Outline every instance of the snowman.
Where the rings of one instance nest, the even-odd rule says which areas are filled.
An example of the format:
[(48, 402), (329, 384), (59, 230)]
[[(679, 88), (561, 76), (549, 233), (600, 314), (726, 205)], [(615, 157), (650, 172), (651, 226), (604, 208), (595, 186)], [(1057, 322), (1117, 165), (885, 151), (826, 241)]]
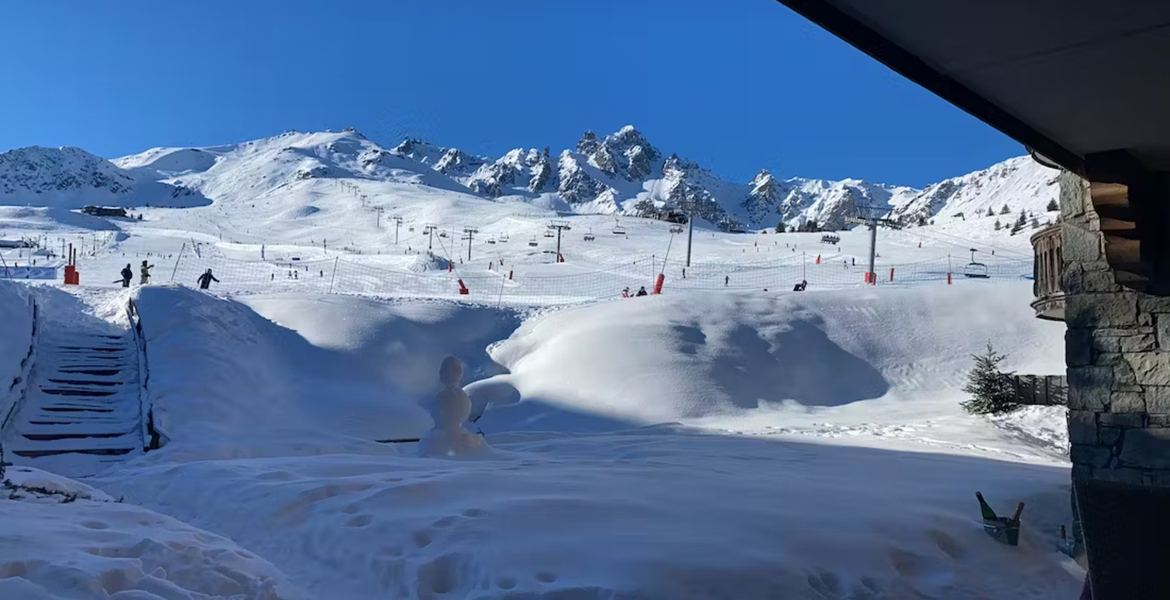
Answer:
[(463, 366), (456, 357), (446, 357), (440, 368), (440, 380), (444, 387), (436, 397), (431, 410), (434, 427), (424, 435), (419, 444), (419, 455), (429, 457), (458, 457), (484, 453), (487, 449), (486, 439), (466, 430), (463, 426), (471, 412), (471, 401), (460, 385), (462, 378)]

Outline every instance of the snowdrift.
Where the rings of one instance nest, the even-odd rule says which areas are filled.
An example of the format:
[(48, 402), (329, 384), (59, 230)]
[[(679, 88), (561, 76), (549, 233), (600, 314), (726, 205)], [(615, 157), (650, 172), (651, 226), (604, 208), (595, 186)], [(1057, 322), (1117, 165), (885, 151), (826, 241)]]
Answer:
[(240, 301), (270, 320), (295, 331), (313, 345), (349, 355), (347, 361), (351, 367), (369, 373), (372, 378), (417, 402), (426, 401), (438, 390), (438, 368), (443, 359), (453, 355), (464, 363), (464, 383), (496, 375), (504, 371), (486, 352), (487, 346), (509, 336), (520, 324), (520, 318), (512, 311), (440, 301), (426, 302), (391, 302), (352, 296), (287, 294), (241, 297)]
[(172, 441), (162, 452), (148, 454), (148, 460), (172, 459), (166, 453), (194, 456), (305, 454), (360, 448), (375, 440), (416, 438), (432, 425), (429, 414), (419, 406), (437, 390), (437, 369), (443, 357), (453, 354), (466, 361), (469, 379), (500, 373), (483, 350), (488, 343), (506, 337), (516, 323), (491, 311), (443, 303), (395, 304), (351, 297), (299, 295), (246, 298), (246, 304), (179, 287), (151, 287), (142, 289), (138, 304), (147, 341), (155, 419)]
[(492, 358), (511, 372), (470, 387), (473, 397), (489, 386), (495, 396), (510, 387), (518, 391), (519, 403), (489, 406), (478, 423), (486, 430), (607, 428), (677, 421), (705, 422), (774, 416), (778, 424), (832, 410), (836, 417), (863, 416), (878, 411), (904, 420), (961, 414), (957, 406), (971, 354), (981, 351), (989, 341), (1010, 357), (1008, 369), (1037, 373), (1060, 373), (1063, 369), (1063, 325), (1037, 321), (1029, 309), (1030, 284), (961, 282), (957, 285), (771, 294), (689, 293), (638, 298), (563, 310), (526, 323), (510, 338), (492, 349)]
[(0, 335), (0, 423), (5, 419), (19, 395), (20, 390), (16, 382), (21, 377), (24, 370), (22, 363), (28, 355), (32, 338), (32, 311), (23, 285), (0, 280), (0, 323), (3, 323), (3, 335)]
[[(0, 545), (0, 598), (28, 600), (107, 599), (159, 600), (175, 598), (301, 600), (311, 597), (290, 582), (288, 577), (267, 561), (239, 547), (230, 540), (137, 506), (112, 501), (109, 497), (84, 485), (28, 468), (12, 468), (13, 483), (42, 488), (40, 492), (6, 489), (0, 525), (7, 543)], [(62, 503), (65, 494), (76, 495), (77, 500)]]
[[(553, 600), (763, 598), (822, 600), (829, 598), (1028, 598), (1055, 600), (1075, 597), (1082, 581), (1062, 568), (1055, 546), (1060, 524), (1070, 521), (1067, 467), (998, 462), (989, 459), (699, 434), (662, 429), (610, 435), (494, 438), (495, 459), (482, 461), (454, 461), (397, 456), (342, 455), (197, 462), (140, 469), (103, 482), (103, 489), (219, 532), (273, 562), (320, 598), (457, 598)], [(1022, 499), (1028, 505), (1020, 548), (1007, 548), (990, 539), (979, 527), (974, 490), (981, 490), (1000, 511)]]

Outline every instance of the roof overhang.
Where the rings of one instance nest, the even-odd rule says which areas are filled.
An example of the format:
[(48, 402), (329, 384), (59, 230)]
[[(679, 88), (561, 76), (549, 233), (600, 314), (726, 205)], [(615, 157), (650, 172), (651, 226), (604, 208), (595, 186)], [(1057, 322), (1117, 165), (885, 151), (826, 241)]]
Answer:
[(1085, 176), (1098, 155), (1106, 154), (1114, 164), (1119, 152), (1131, 156), (1145, 171), (1170, 172), (1170, 1), (1111, 0), (982, 0), (978, 2), (918, 0), (778, 0), (785, 5), (893, 69), (1028, 147), (1043, 158)]

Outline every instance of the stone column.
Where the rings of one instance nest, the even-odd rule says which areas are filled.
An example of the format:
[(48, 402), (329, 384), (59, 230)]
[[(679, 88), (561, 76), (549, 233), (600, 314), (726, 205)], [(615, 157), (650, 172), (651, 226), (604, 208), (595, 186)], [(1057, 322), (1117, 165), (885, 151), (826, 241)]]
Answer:
[[(1099, 220), (1092, 206), (1088, 182), (1064, 171), (1060, 176), (1060, 202), (1062, 215), (1063, 281), (1066, 298), (1066, 359), (1069, 393), (1068, 429), (1070, 438), (1073, 481), (1100, 481), (1170, 486), (1170, 298), (1153, 296), (1124, 289), (1116, 283), (1106, 259)], [(1079, 539), (1079, 528), (1074, 527), (1074, 535)]]

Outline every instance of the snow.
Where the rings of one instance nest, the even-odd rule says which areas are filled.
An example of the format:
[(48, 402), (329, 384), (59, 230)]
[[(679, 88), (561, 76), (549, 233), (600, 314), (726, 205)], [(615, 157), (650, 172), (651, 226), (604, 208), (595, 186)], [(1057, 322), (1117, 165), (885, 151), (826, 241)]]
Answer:
[[(133, 180), (187, 189), (213, 203), (185, 208), (144, 208), (142, 221), (82, 217), (54, 201), (0, 211), (3, 236), (39, 236), (46, 247), (79, 246), (82, 288), (0, 282), (0, 317), (23, 328), (27, 294), (35, 294), (54, 324), (126, 329), (126, 301), (136, 297), (149, 359), (148, 395), (165, 445), (78, 481), (63, 478), (65, 459), (9, 469), (12, 482), (80, 496), (62, 505), (59, 493), (27, 492), (0, 507), (0, 529), (20, 540), (0, 547), (1, 598), (569, 598), (1072, 598), (1084, 578), (1055, 550), (1060, 526), (1071, 523), (1064, 408), (1033, 407), (994, 418), (967, 416), (958, 407), (971, 356), (991, 340), (1014, 372), (1061, 373), (1063, 326), (1036, 320), (1029, 309), (1028, 237), (992, 229), (993, 218), (950, 218), (967, 207), (1046, 204), (1045, 172), (1010, 162), (960, 178), (959, 192), (923, 199), (937, 224), (879, 233), (878, 271), (897, 266), (897, 282), (860, 286), (869, 232), (843, 231), (839, 245), (821, 244), (821, 233), (728, 235), (698, 221), (688, 279), (682, 280), (684, 242), (666, 223), (622, 215), (623, 235), (613, 235), (614, 217), (576, 212), (615, 210), (641, 197), (665, 198), (680, 181), (703, 188), (733, 214), (752, 186), (726, 182), (694, 165), (677, 179), (660, 177), (664, 157), (653, 158), (649, 177), (625, 177), (654, 152), (631, 127), (606, 139), (615, 175), (603, 174), (593, 150), (560, 152), (559, 176), (575, 170), (599, 185), (598, 194), (573, 205), (557, 195), (558, 172), (537, 192), (527, 189), (544, 151), (516, 151), (512, 187), (493, 200), (470, 192), (468, 180), (495, 161), (416, 141), (387, 151), (354, 132), (285, 134), (264, 140), (197, 149), (160, 148), (113, 162)], [(911, 204), (918, 191), (857, 181), (820, 182), (777, 180), (798, 218), (839, 214), (852, 193), (899, 208)], [(467, 461), (434, 452), (435, 431), (455, 431), (435, 395), (469, 401), (472, 421), (457, 428), (490, 446)], [(1000, 510), (1026, 501), (1021, 547), (999, 546), (981, 531), (974, 495), (978, 489)], [(500, 285), (502, 260), (520, 290), (539, 279), (571, 283), (502, 300), (477, 288), (470, 297), (427, 291), (457, 278)], [(156, 285), (126, 291), (109, 283), (124, 264), (155, 263)], [(0, 377), (17, 371), (28, 344), (5, 330), (0, 339)], [(551, 217), (568, 221), (563, 264), (551, 261), (544, 232)], [(945, 282), (970, 260), (969, 247), (1002, 278)], [(658, 271), (668, 277), (664, 295), (618, 300), (622, 285), (650, 285)], [(338, 277), (336, 293), (320, 274), (331, 263), (361, 267), (362, 278)], [(190, 274), (211, 265), (223, 281), (208, 292), (193, 291)], [(464, 364), (462, 390), (437, 378), (447, 356)], [(296, 280), (269, 278), (272, 271), (311, 264)], [(427, 223), (447, 232), (427, 255)], [(819, 285), (791, 293), (792, 279), (806, 274)], [(458, 237), (465, 226), (479, 228), (471, 249)], [(29, 260), (21, 250), (4, 250), (5, 261)]]
[(259, 600), (297, 600), (311, 598), (269, 562), (248, 552), (229, 539), (199, 530), (176, 519), (129, 504), (112, 502), (102, 494), (63, 503), (60, 496), (5, 489), (6, 499), (0, 512), (0, 530), (4, 531), (6, 543), (0, 545), (0, 597), (16, 600), (66, 600), (111, 598), (119, 600), (170, 600), (182, 598), (222, 599), (251, 598)]
[(188, 207), (203, 205), (209, 203), (207, 199), (189, 189), (150, 179), (138, 180), (130, 173), (99, 157), (74, 147), (50, 148), (35, 146), (0, 153), (0, 205), (30, 205), (46, 207), (77, 208), (89, 205), (138, 206), (146, 205)]
[[(705, 598), (729, 592), (738, 597), (822, 598), (826, 594), (860, 597), (1073, 597), (1080, 583), (1060, 568), (1055, 547), (1059, 523), (1068, 521), (1067, 469), (962, 457), (657, 430), (591, 436), (522, 438), (492, 444), (511, 456), (485, 461), (452, 461), (398, 456), (330, 455), (312, 459), (273, 458), (160, 465), (105, 484), (132, 499), (226, 534), (290, 572), (320, 597), (505, 598), (524, 593), (540, 598)], [(1020, 548), (999, 546), (980, 531), (973, 491), (979, 489), (1000, 509), (1020, 499), (1029, 504)]]
[(7, 418), (20, 395), (23, 386), (17, 381), (22, 381), (27, 374), (28, 365), (24, 362), (29, 353), (32, 339), (32, 310), (24, 290), (18, 285), (10, 282), (0, 281), (0, 323), (4, 324), (3, 335), (0, 335), (0, 424), (7, 423)]
[(1036, 320), (1027, 304), (1031, 291), (1028, 283), (973, 284), (927, 288), (918, 286), (874, 292), (848, 290), (796, 293), (754, 293), (744, 294), (698, 293), (655, 296), (569, 308), (526, 323), (507, 340), (492, 347), (492, 358), (508, 370), (489, 381), (518, 391), (519, 403), (488, 408), (477, 424), (487, 432), (547, 427), (546, 421), (607, 429), (670, 422), (756, 432), (782, 427), (791, 433), (823, 421), (853, 425), (887, 420), (899, 424), (976, 420), (960, 412), (961, 389), (972, 358), (989, 340), (1010, 357), (1005, 369), (1046, 375), (1063, 371), (1063, 325)]

